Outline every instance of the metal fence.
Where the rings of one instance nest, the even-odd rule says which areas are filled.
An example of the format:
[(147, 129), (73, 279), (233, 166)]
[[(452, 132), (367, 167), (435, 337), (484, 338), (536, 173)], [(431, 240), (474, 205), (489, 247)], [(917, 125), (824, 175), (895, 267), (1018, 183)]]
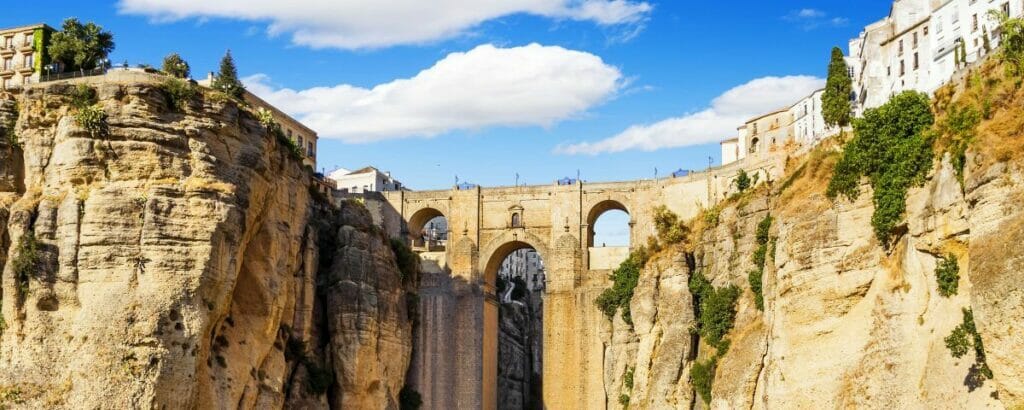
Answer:
[(102, 68), (98, 68), (87, 70), (82, 70), (60, 73), (47, 73), (40, 75), (39, 81), (41, 82), (54, 81), (77, 78), (95, 76), (103, 75), (107, 73), (108, 69), (104, 67)]

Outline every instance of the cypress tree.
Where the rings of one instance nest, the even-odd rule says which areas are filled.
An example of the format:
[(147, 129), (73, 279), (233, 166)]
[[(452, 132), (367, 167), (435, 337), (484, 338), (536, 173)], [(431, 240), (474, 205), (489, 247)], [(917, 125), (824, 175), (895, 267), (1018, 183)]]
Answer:
[(236, 98), (242, 98), (245, 88), (239, 80), (236, 67), (229, 49), (220, 62), (220, 69), (219, 74), (214, 81), (213, 86), (216, 89)]
[(967, 59), (967, 55), (966, 42), (962, 40), (960, 46), (961, 50), (961, 58), (962, 64), (966, 66), (968, 62)]
[(983, 38), (982, 36), (983, 44), (983, 48), (986, 54), (990, 52), (991, 50), (991, 45), (989, 36), (987, 29), (983, 31)]
[(851, 107), (850, 98), (852, 91), (852, 81), (849, 75), (842, 50), (835, 46), (832, 50), (831, 60), (828, 67), (828, 75), (824, 92), (822, 97), (823, 117), (826, 124), (830, 126), (845, 126), (849, 124), (851, 119)]

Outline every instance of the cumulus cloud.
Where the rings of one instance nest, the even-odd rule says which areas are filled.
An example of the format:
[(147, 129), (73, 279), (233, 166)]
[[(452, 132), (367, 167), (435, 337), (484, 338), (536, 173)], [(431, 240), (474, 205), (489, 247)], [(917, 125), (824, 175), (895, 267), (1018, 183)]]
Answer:
[(824, 80), (813, 76), (788, 76), (784, 77), (762, 77), (731, 89), (714, 99), (709, 108), (674, 118), (670, 118), (651, 124), (635, 125), (612, 137), (595, 142), (584, 142), (558, 146), (554, 151), (564, 154), (588, 154), (592, 155), (633, 150), (653, 151), (659, 149), (689, 146), (718, 142), (736, 133), (736, 129), (751, 117), (793, 104), (801, 98), (824, 86)]
[(549, 18), (593, 22), (601, 26), (628, 25), (641, 26), (653, 8), (648, 2), (633, 0), (361, 0), (288, 0), (120, 0), (119, 10), (123, 13), (149, 16), (158, 21), (172, 21), (190, 18), (221, 18), (267, 22), (269, 34), (290, 33), (295, 43), (316, 48), (362, 49), (431, 42), (457, 37), (487, 21), (515, 14), (530, 14)]
[(367, 89), (346, 84), (300, 90), (275, 87), (267, 76), (259, 75), (244, 79), (249, 90), (294, 116), (317, 131), (321, 137), (341, 139), (348, 142), (366, 142), (409, 137), (429, 137), (455, 130), (474, 130), (496, 126), (549, 126), (578, 115), (616, 95), (626, 81), (618, 68), (605, 64), (599, 56), (560, 47), (532, 44), (508, 49), (485, 44), (466, 52), (452, 53), (412, 78), (399, 79)]

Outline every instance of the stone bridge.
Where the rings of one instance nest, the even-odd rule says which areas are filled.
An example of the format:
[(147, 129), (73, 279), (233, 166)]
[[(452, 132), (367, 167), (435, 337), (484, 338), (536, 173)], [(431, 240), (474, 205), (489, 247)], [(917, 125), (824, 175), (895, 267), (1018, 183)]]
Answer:
[(783, 165), (780, 160), (763, 160), (758, 163), (739, 163), (684, 177), (621, 182), (487, 188), (461, 190), (389, 192), (366, 203), (381, 226), (393, 237), (405, 237), (415, 244), (431, 219), (443, 215), (448, 222), (448, 238), (444, 247), (420, 248), (425, 271), (420, 294), (420, 318), (409, 381), (422, 395), (425, 409), (476, 408), (497, 409), (498, 304), (495, 295), (496, 276), (503, 260), (516, 249), (531, 248), (539, 253), (545, 265), (546, 282), (543, 306), (543, 398), (546, 409), (606, 409), (604, 386), (604, 341), (601, 332), (607, 332), (606, 320), (592, 301), (609, 285), (608, 273), (622, 261), (627, 249), (594, 248), (593, 224), (605, 211), (622, 210), (630, 215), (630, 248), (640, 245), (655, 232), (651, 213), (660, 204), (687, 220), (730, 193), (731, 182), (741, 166), (751, 173), (760, 173), (762, 181), (779, 177)]

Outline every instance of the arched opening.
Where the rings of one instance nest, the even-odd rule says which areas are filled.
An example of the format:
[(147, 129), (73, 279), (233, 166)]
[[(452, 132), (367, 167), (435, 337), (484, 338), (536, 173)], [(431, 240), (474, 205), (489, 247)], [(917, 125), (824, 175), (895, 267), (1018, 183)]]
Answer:
[[(493, 337), (496, 352), (494, 359), (488, 358), (487, 365), (493, 365), (492, 378), (485, 376), (485, 381), (494, 383), (496, 401), (498, 409), (543, 409), (542, 396), (543, 318), (543, 298), (545, 286), (545, 268), (540, 254), (531, 246), (523, 242), (512, 242), (501, 247), (492, 255), (485, 270), (485, 280), (494, 285), (497, 308), (496, 323), (486, 328), (485, 340)], [(485, 364), (485, 375), (489, 373)]]
[(444, 251), (447, 244), (448, 234), (448, 222), (446, 218), (439, 210), (432, 208), (425, 208), (416, 212), (409, 220), (408, 224), (410, 241), (414, 250), (421, 251)]
[(517, 212), (512, 214), (511, 221), (511, 225), (513, 228), (517, 228), (522, 227), (521, 217), (520, 213)]
[(629, 249), (631, 242), (631, 217), (624, 205), (617, 201), (607, 200), (599, 203), (592, 208), (588, 215), (588, 254), (589, 270), (600, 270), (613, 269), (628, 257)]
[(756, 153), (758, 150), (758, 146), (759, 140), (758, 138), (754, 138), (751, 140), (751, 144), (749, 148), (749, 153), (754, 154), (752, 153)]

